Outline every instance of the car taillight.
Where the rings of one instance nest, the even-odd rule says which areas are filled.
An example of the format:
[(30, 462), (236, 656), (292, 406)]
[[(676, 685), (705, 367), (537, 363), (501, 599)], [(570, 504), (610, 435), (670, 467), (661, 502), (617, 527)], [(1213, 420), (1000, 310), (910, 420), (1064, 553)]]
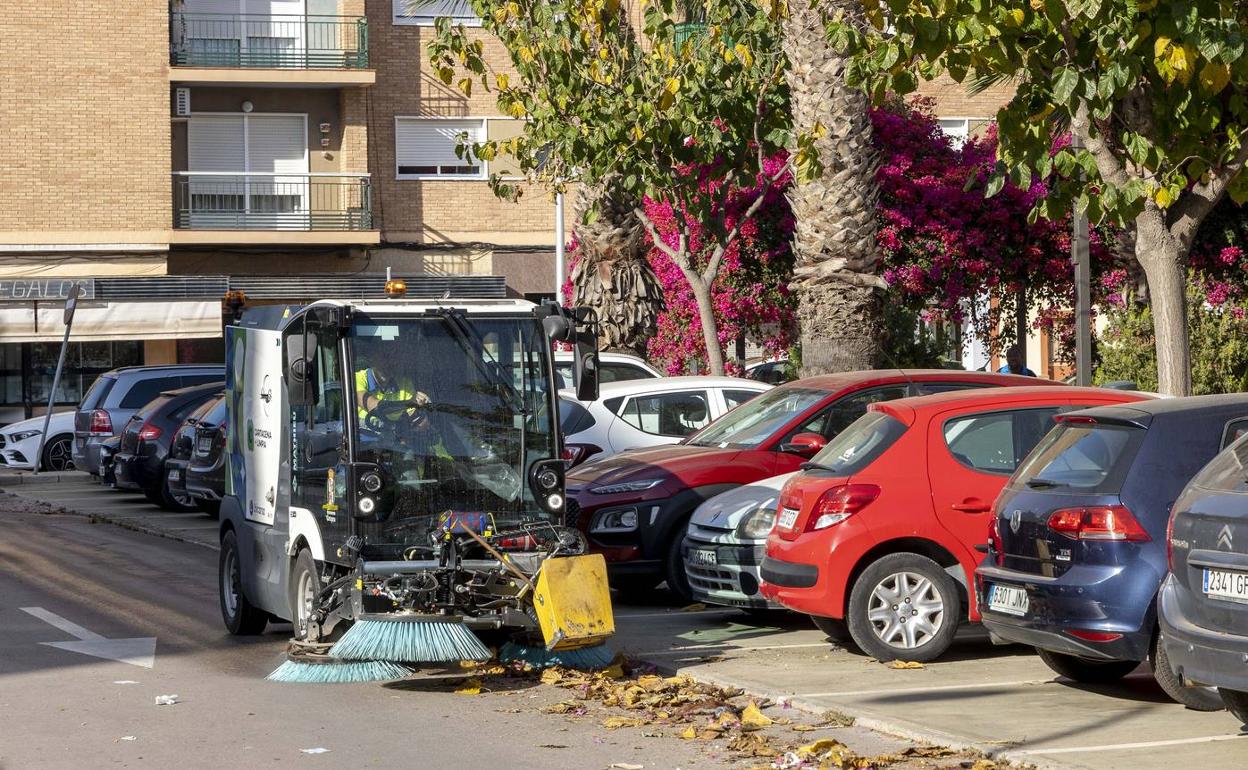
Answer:
[(1068, 629), (1067, 633), (1076, 638), (1086, 641), (1100, 643), (1105, 643), (1115, 641), (1123, 637), (1122, 633), (1094, 631), (1075, 629)]
[(1165, 538), (1166, 538), (1166, 551), (1168, 570), (1173, 573), (1174, 567), (1174, 555), (1173, 536), (1175, 515), (1172, 506), (1168, 520)]
[(1082, 507), (1057, 510), (1050, 515), (1048, 522), (1048, 529), (1075, 540), (1145, 542), (1152, 539), (1124, 505), (1116, 505)]
[(143, 425), (138, 434), (139, 441), (150, 441), (158, 439), (162, 433), (162, 431), (160, 427), (148, 423)]
[(91, 412), (89, 426), (89, 432), (95, 434), (112, 435), (113, 429), (110, 415), (107, 411), (100, 409), (96, 409)]
[(827, 528), (840, 523), (875, 500), (881, 491), (878, 486), (869, 484), (847, 484), (833, 487), (827, 490), (820, 496), (807, 520), (806, 531), (815, 531)]
[(569, 468), (579, 464), (585, 461), (594, 455), (603, 452), (602, 448), (592, 444), (574, 444), (565, 444), (562, 454), (562, 459), (567, 462)]
[(994, 512), (990, 520), (987, 543), (991, 553), (999, 553), (1001, 549), (1001, 533), (999, 523), (999, 517)]

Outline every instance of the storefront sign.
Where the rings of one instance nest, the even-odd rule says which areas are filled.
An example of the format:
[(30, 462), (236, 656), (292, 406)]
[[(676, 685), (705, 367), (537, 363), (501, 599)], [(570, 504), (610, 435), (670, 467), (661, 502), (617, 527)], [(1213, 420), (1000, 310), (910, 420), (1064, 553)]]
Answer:
[(30, 279), (18, 278), (16, 279), (0, 279), (0, 302), (12, 301), (63, 300), (71, 296), (73, 287), (77, 285), (82, 288), (78, 296), (82, 299), (93, 299), (95, 295), (94, 279)]

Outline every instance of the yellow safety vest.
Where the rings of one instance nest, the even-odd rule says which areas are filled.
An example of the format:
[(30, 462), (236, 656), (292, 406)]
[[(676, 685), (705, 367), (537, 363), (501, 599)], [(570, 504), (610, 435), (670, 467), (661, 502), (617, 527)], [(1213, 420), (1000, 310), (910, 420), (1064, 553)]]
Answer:
[[(383, 391), (376, 382), (375, 376), (370, 376), (371, 368), (366, 368), (355, 372), (355, 385), (357, 393), (362, 393), (375, 398), (380, 401), (392, 400), (397, 401), (408, 401), (414, 398), (415, 394), (401, 387)], [(361, 405), (357, 407), (358, 416), (362, 419), (367, 415), (369, 410)], [(390, 416), (391, 421), (399, 419), (400, 414)], [(373, 386), (370, 388), (370, 379)]]

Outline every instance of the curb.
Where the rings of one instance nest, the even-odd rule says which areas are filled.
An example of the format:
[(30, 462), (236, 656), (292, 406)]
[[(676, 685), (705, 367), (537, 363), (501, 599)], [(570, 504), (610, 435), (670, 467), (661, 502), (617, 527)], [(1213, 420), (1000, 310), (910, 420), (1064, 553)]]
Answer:
[(85, 480), (90, 476), (84, 472), (71, 471), (69, 472), (46, 472), (36, 475), (32, 473), (0, 473), (0, 487), (31, 485), (44, 485)]

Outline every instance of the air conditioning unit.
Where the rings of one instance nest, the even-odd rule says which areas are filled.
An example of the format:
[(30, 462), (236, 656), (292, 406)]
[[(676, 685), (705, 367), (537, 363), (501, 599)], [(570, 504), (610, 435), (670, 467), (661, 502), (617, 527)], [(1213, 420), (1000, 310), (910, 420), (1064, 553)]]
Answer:
[(191, 89), (186, 87), (175, 88), (174, 109), (175, 116), (180, 117), (189, 117), (191, 113)]

